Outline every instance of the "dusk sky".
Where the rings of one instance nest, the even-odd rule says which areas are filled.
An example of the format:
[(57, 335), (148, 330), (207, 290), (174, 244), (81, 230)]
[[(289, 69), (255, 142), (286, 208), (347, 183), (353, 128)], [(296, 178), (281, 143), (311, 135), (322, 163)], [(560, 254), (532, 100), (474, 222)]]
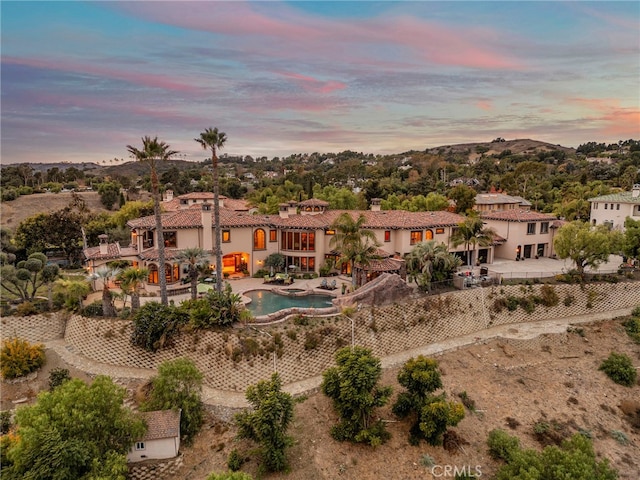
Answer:
[(101, 161), (127, 157), (126, 144), (141, 146), (142, 135), (158, 136), (188, 160), (199, 161), (208, 156), (193, 139), (209, 126), (227, 133), (228, 140), (223, 153), (273, 157), (299, 153), (353, 151), (385, 154), (465, 142), (529, 138), (575, 147), (588, 141), (609, 142), (640, 137), (640, 2), (321, 2), (239, 1), (37, 2), (1, 1), (1, 145), (2, 163)]

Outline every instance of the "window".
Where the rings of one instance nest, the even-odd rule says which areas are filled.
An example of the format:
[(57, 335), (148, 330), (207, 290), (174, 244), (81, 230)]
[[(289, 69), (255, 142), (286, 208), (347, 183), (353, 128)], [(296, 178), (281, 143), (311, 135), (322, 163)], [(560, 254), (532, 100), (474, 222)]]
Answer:
[(616, 210), (620, 210), (620, 204), (616, 204)]
[(148, 268), (149, 272), (148, 281), (149, 284), (157, 284), (159, 283), (158, 276), (158, 269), (157, 265), (153, 264), (150, 264)]
[(327, 230), (325, 230), (325, 235), (335, 235), (335, 230), (329, 229)]
[(610, 209), (613, 210), (614, 209), (614, 205), (612, 202), (610, 205)]
[(269, 233), (269, 241), (272, 242), (276, 242), (277, 240), (277, 230), (270, 230)]
[(608, 209), (608, 205), (606, 202), (604, 205), (604, 209)]
[(410, 238), (410, 244), (413, 245), (422, 241), (422, 231), (411, 231)]
[(425, 240), (432, 240), (433, 238), (433, 231), (429, 229), (425, 231)]
[(226, 243), (230, 242), (230, 230), (223, 230), (222, 233), (222, 242)]
[(135, 449), (136, 450), (145, 450), (145, 443), (143, 442), (136, 442)]
[(386, 242), (390, 242), (391, 240), (391, 232), (390, 230), (386, 230), (384, 233), (384, 241)]
[(315, 257), (302, 257), (286, 256), (286, 264), (290, 266), (292, 265), (296, 267), (299, 271), (306, 272), (311, 272), (315, 271)]
[(549, 231), (549, 222), (542, 222), (541, 224), (540, 233), (543, 234), (547, 234)]
[(253, 249), (256, 250), (264, 250), (266, 247), (266, 238), (265, 231), (262, 229), (258, 229), (254, 232), (254, 236)]
[(315, 232), (297, 232), (289, 231), (287, 232), (282, 232), (281, 237), (281, 249), (284, 250), (307, 251), (315, 251)]
[(445, 229), (443, 228), (436, 228), (436, 234), (443, 234), (445, 233)]
[(528, 223), (527, 226), (527, 235), (532, 235), (536, 233), (536, 223)]
[(177, 246), (177, 232), (163, 232), (164, 242), (165, 247), (170, 248), (176, 248)]
[(593, 209), (596, 210), (598, 209), (598, 204), (596, 201), (593, 206)]

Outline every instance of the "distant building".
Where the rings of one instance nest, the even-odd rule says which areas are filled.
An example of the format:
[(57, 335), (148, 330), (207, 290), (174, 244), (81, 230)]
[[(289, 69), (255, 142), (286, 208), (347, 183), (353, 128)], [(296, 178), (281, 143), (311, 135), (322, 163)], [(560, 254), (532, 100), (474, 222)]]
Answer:
[(531, 206), (530, 202), (519, 196), (513, 196), (496, 192), (492, 192), (488, 193), (481, 193), (476, 195), (475, 204), (474, 209), (480, 213), (497, 211), (516, 210), (530, 210)]
[(180, 446), (180, 422), (181, 410), (163, 410), (161, 411), (144, 412), (140, 414), (147, 425), (147, 430), (143, 437), (137, 440), (130, 450), (127, 456), (127, 461), (131, 463), (149, 460), (157, 460), (173, 458), (178, 455)]
[(635, 184), (631, 191), (617, 193), (590, 198), (591, 210), (590, 218), (593, 225), (599, 225), (604, 224), (612, 228), (624, 229), (624, 223), (627, 217), (629, 217), (635, 220), (640, 220), (640, 184)]

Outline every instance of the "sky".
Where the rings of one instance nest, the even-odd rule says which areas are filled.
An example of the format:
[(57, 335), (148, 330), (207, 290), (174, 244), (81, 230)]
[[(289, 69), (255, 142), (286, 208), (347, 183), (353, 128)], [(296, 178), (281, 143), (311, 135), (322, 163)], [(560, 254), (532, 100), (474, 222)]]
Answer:
[(611, 143), (632, 138), (640, 140), (640, 2), (507, 2), (473, 1), (347, 2), (229, 1), (39, 2), (1, 1), (1, 164), (28, 162), (104, 162), (118, 157), (128, 160), (127, 145), (141, 147), (143, 135), (156, 136), (181, 153), (177, 158), (200, 162), (208, 156), (194, 139), (208, 127), (216, 127), (228, 136), (222, 153), (272, 157), (300, 153), (354, 151), (377, 154), (397, 153), (459, 143), (505, 139), (530, 138), (571, 147), (590, 141)]

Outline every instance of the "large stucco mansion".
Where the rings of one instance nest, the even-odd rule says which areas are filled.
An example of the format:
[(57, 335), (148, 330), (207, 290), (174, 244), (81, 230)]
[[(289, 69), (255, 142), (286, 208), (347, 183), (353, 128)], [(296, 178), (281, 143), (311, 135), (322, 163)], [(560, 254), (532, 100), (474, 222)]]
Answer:
[[(220, 221), (222, 233), (223, 275), (252, 275), (263, 268), (268, 256), (275, 253), (285, 255), (287, 267), (299, 273), (317, 273), (326, 261), (340, 256), (331, 241), (336, 232), (330, 228), (339, 215), (347, 211), (356, 221), (362, 214), (366, 219), (365, 228), (373, 231), (380, 245), (379, 254), (380, 258), (367, 267), (372, 276), (382, 271), (399, 272), (403, 270), (404, 258), (419, 242), (433, 240), (446, 244), (451, 252), (466, 260), (465, 245), (453, 246), (450, 237), (465, 217), (449, 211), (413, 212), (397, 210), (381, 210), (379, 199), (373, 199), (369, 210), (361, 211), (330, 210), (326, 201), (316, 199), (280, 204), (279, 214), (267, 215), (251, 212), (243, 202), (220, 197)], [(494, 208), (480, 213), (484, 222), (497, 231), (493, 244), (471, 253), (473, 263), (492, 263), (495, 257), (514, 259), (538, 256), (551, 256), (556, 217), (531, 211), (528, 205), (513, 205), (513, 196), (503, 200), (496, 196)], [(199, 247), (209, 253), (213, 269), (213, 195), (209, 193), (190, 193), (174, 198), (171, 194), (163, 203), (162, 220), (166, 262), (164, 271), (169, 285), (179, 283), (186, 275), (186, 265), (182, 265), (176, 259), (180, 251), (190, 247)], [(130, 221), (131, 239), (129, 246), (109, 242), (106, 235), (101, 236), (99, 246), (84, 249), (87, 267), (92, 270), (114, 260), (127, 260), (134, 266), (150, 269), (149, 284), (157, 284), (159, 271), (157, 241), (154, 216), (147, 216)]]

